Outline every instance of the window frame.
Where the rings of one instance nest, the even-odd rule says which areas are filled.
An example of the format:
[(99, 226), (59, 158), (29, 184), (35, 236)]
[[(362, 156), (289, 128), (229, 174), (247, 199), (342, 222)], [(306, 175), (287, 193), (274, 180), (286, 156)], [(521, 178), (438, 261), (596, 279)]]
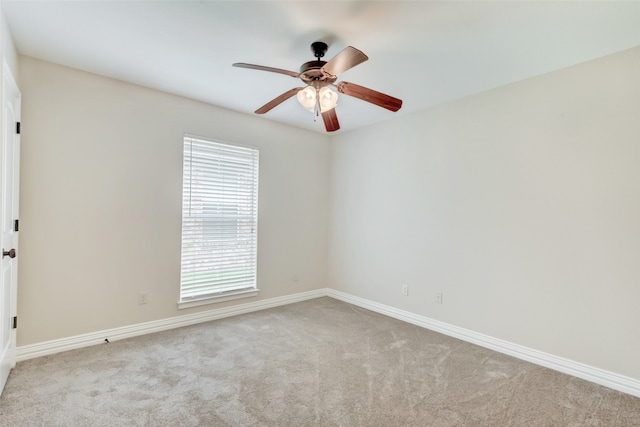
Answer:
[[(258, 204), (259, 182), (259, 159), (260, 151), (258, 147), (241, 144), (185, 133), (183, 137), (182, 199), (181, 210), (181, 247), (178, 307), (180, 309), (244, 298), (257, 296), (260, 291), (257, 286), (258, 244)], [(212, 144), (211, 152), (217, 152), (220, 157), (218, 161), (226, 162), (227, 167), (233, 156), (221, 154), (224, 149), (242, 151), (247, 150), (245, 156), (247, 164), (246, 169), (250, 183), (237, 187), (249, 191), (251, 202), (243, 202), (235, 205), (235, 209), (248, 208), (251, 212), (251, 220), (250, 225), (246, 225), (246, 217), (244, 227), (239, 226), (241, 214), (236, 211), (236, 217), (223, 212), (221, 201), (222, 197), (206, 200), (215, 204), (218, 213), (213, 221), (223, 223), (219, 228), (212, 227), (208, 230), (229, 231), (224, 222), (236, 222), (238, 229), (245, 228), (244, 232), (238, 231), (235, 242), (250, 236), (250, 246), (252, 245), (252, 253), (246, 265), (252, 265), (245, 270), (250, 274), (252, 268), (252, 286), (244, 284), (235, 289), (224, 290), (216, 291), (213, 285), (210, 292), (204, 292), (199, 295), (185, 296), (183, 277), (190, 272), (194, 274), (193, 266), (185, 269), (185, 227), (187, 227), (186, 234), (190, 234), (188, 223), (192, 225), (200, 220), (203, 224), (208, 217), (205, 213), (198, 215), (185, 214), (188, 209), (189, 213), (194, 206), (193, 189), (193, 165), (193, 142), (203, 145)], [(215, 166), (207, 169), (206, 165), (199, 168), (208, 172), (221, 173)], [(212, 180), (203, 179), (199, 182), (210, 185)], [(201, 200), (201, 212), (205, 211), (205, 202)], [(220, 242), (205, 239), (202, 244), (211, 243)], [(197, 246), (187, 247), (187, 252)], [(205, 233), (203, 230), (199, 236), (203, 238)], [(247, 227), (251, 228), (250, 232), (245, 231)], [(220, 253), (211, 250), (210, 254)], [(241, 179), (236, 176), (236, 183)], [(237, 192), (234, 197), (239, 198)]]

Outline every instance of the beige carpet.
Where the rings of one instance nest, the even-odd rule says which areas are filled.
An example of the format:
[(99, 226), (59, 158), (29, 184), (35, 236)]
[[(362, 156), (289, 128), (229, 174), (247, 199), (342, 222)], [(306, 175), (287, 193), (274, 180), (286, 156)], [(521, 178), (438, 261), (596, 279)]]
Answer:
[(640, 426), (640, 399), (556, 372), (328, 298), (323, 298), (236, 317), (21, 362), (12, 373), (0, 401), (0, 426), (433, 426)]

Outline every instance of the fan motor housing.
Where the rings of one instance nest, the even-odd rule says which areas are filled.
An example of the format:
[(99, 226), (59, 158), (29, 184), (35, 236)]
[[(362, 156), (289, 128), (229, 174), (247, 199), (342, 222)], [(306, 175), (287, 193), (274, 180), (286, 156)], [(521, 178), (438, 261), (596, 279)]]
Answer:
[(334, 83), (337, 78), (336, 76), (332, 76), (322, 72), (322, 67), (328, 62), (324, 61), (316, 60), (318, 61), (310, 61), (303, 64), (300, 68), (300, 74), (299, 76), (302, 81), (308, 84), (312, 82), (322, 82), (326, 84), (330, 84)]

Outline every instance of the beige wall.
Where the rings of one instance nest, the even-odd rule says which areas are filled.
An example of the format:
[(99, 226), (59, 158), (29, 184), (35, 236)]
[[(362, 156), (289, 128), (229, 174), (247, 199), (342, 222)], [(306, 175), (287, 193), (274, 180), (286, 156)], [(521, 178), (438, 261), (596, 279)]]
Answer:
[[(258, 286), (261, 290), (260, 300), (324, 287), (326, 271), (329, 137), (296, 129), (197, 102), (21, 56), (21, 73), (23, 134), (22, 139), (20, 258), (18, 308), (20, 322), (18, 346), (252, 301), (248, 299), (177, 311), (180, 258), (182, 142), (183, 132), (260, 147), (259, 243)], [(148, 291), (148, 305), (137, 305), (139, 291)]]
[[(332, 142), (332, 171), (328, 286), (345, 292), (562, 357), (640, 379), (640, 122), (640, 48), (635, 49), (483, 93), (427, 111), (393, 120), (359, 131), (337, 135)], [(434, 302), (436, 291), (445, 294), (442, 306)], [(409, 284), (409, 296), (401, 296), (401, 285)]]

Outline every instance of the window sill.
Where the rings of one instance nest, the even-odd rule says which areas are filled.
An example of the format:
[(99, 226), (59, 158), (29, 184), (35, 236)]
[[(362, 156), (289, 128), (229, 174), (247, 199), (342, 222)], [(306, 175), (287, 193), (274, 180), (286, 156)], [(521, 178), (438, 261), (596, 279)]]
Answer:
[(259, 289), (251, 289), (231, 293), (227, 293), (223, 295), (209, 296), (197, 299), (181, 302), (183, 301), (178, 301), (178, 309), (185, 309), (205, 305), (219, 303), (238, 299), (258, 296), (260, 291)]

